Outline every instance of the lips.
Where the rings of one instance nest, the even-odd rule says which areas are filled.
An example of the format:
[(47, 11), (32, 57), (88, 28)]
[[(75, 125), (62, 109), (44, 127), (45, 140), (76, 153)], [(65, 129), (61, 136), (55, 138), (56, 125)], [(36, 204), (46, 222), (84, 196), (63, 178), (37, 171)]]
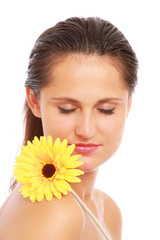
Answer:
[(89, 143), (85, 144), (87, 143), (78, 143), (76, 144), (75, 145), (75, 149), (74, 149), (77, 153), (82, 154), (90, 153), (96, 151), (99, 147), (100, 145)]

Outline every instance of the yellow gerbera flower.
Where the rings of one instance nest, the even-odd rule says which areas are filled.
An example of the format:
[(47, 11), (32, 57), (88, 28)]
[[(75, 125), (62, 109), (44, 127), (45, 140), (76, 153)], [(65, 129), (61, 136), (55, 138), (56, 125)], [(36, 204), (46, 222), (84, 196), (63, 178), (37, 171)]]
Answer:
[(81, 155), (76, 155), (70, 156), (74, 150), (75, 146), (74, 143), (67, 148), (67, 141), (66, 139), (61, 142), (59, 138), (57, 138), (53, 145), (51, 136), (46, 137), (40, 137), (40, 141), (36, 136), (32, 142), (28, 141), (26, 146), (22, 146), (22, 151), (20, 155), (16, 157), (16, 163), (14, 167), (14, 176), (17, 181), (18, 182), (23, 184), (19, 191), (20, 191), (24, 198), (29, 197), (32, 202), (38, 201), (39, 202), (46, 198), (46, 200), (51, 201), (53, 196), (61, 200), (62, 194), (67, 195), (68, 191), (72, 191), (71, 185), (67, 182), (80, 182), (81, 180), (77, 177), (85, 173), (79, 169), (75, 169), (84, 163), (81, 161), (77, 161)]

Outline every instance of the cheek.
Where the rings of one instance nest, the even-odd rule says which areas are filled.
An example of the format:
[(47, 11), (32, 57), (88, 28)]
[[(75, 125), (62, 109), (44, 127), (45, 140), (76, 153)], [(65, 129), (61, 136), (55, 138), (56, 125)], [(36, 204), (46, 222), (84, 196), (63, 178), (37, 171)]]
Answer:
[(121, 117), (121, 118), (115, 117), (105, 123), (107, 124), (103, 124), (103, 128), (100, 130), (104, 130), (102, 131), (101, 131), (104, 137), (105, 141), (106, 148), (112, 152), (116, 151), (120, 144), (122, 139), (124, 129), (125, 121), (125, 117)]
[(62, 141), (65, 137), (67, 139), (69, 136), (73, 131), (74, 124), (73, 123), (72, 119), (67, 118), (67, 116), (62, 116), (58, 114), (53, 114), (54, 113), (50, 114), (45, 114), (42, 116), (42, 120), (43, 130), (45, 136), (51, 135), (55, 141), (56, 138), (60, 138)]

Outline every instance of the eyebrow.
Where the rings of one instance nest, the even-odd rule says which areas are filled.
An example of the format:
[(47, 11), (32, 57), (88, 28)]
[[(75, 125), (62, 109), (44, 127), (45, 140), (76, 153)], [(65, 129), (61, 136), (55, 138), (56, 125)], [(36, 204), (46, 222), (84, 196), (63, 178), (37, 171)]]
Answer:
[(112, 102), (110, 101), (120, 103), (122, 102), (122, 99), (120, 98), (105, 98), (100, 100), (99, 99), (98, 103), (101, 103)]
[(58, 98), (52, 98), (51, 100), (61, 101), (59, 100), (63, 101), (62, 100), (74, 103), (80, 103), (76, 100), (71, 98), (65, 97), (62, 97)]
[[(114, 98), (106, 98), (98, 100), (98, 101), (96, 102), (101, 104), (102, 103), (110, 102), (113, 101), (111, 102), (121, 103), (122, 101), (122, 99), (120, 98), (116, 98), (112, 97)], [(80, 102), (72, 98), (66, 97), (61, 97), (59, 98), (53, 98), (50, 100), (61, 101), (59, 100), (64, 101), (68, 101), (68, 102), (77, 104)]]

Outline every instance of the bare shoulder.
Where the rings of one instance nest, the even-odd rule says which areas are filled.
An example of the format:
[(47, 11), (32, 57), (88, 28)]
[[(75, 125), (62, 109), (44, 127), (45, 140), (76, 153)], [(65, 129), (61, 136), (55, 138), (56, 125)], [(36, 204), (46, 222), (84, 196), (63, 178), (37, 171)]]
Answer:
[[(23, 199), (19, 192), (15, 189), (5, 204), (1, 211), (0, 220), (0, 236), (4, 236), (3, 239), (23, 240), (34, 239), (45, 240), (43, 239), (53, 240), (79, 240), (82, 231), (83, 225), (83, 213), (77, 202), (71, 194), (69, 194), (60, 200), (53, 198), (53, 200), (49, 202), (45, 200), (39, 203), (31, 203), (29, 199)], [(10, 231), (7, 230), (10, 229)]]
[(101, 203), (102, 207), (103, 205), (104, 218), (105, 224), (106, 226), (109, 230), (111, 234), (113, 239), (119, 240), (121, 239), (122, 223), (122, 215), (120, 209), (113, 199), (110, 196), (103, 192), (97, 189), (95, 189), (95, 193), (97, 198)]

